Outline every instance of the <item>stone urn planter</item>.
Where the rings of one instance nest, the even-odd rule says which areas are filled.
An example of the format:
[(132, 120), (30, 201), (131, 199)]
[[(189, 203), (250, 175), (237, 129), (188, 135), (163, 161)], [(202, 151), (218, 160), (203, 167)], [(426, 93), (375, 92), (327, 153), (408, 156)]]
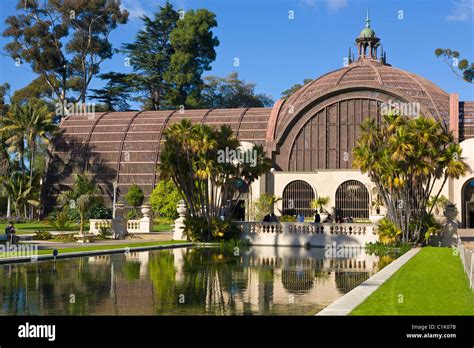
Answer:
[(381, 220), (386, 216), (382, 214), (370, 214), (369, 216), (369, 220), (374, 224), (378, 224), (380, 221)]
[(146, 218), (150, 218), (151, 212), (151, 205), (147, 203), (141, 206), (141, 212), (143, 217)]
[(448, 221), (452, 221), (456, 220), (457, 214), (457, 209), (455, 205), (450, 203), (449, 205), (448, 203), (444, 210), (444, 215), (447, 219)]

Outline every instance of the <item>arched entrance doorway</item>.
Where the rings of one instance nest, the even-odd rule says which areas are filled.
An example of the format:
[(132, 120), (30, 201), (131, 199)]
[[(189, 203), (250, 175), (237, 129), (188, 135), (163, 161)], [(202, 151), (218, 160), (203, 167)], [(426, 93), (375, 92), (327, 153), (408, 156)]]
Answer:
[(365, 219), (369, 219), (369, 194), (367, 188), (361, 182), (354, 180), (348, 180), (339, 186), (336, 192), (336, 213), (342, 217), (349, 217)]
[(306, 217), (313, 217), (313, 210), (310, 206), (310, 202), (315, 199), (315, 194), (313, 189), (310, 184), (304, 181), (300, 180), (290, 182), (283, 191), (283, 211), (282, 211), (284, 215), (296, 215), (301, 214)]
[(462, 191), (462, 228), (474, 228), (474, 178), (467, 181), (464, 185)]

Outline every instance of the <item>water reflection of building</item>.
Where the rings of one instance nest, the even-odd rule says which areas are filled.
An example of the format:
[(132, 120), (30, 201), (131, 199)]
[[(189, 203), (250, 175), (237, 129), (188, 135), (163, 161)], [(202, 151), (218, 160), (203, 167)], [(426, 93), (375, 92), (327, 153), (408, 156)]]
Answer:
[[(368, 278), (378, 267), (379, 258), (366, 255), (363, 249), (347, 253), (352, 256), (345, 258), (327, 258), (325, 249), (317, 248), (265, 247), (252, 247), (238, 257), (224, 250), (196, 248), (192, 249), (182, 248), (178, 249), (61, 260), (54, 266), (54, 262), (47, 262), (1, 267), (4, 281), (0, 286), (0, 314), (131, 315), (224, 314), (313, 314)], [(71, 304), (68, 297), (73, 293), (76, 297), (76, 302)]]
[[(232, 279), (236, 283), (246, 280), (246, 289), (240, 293), (232, 293), (232, 291), (221, 291), (222, 286), (218, 284), (212, 297), (213, 299), (217, 293), (221, 296), (220, 301), (224, 303), (233, 303), (235, 313), (255, 313), (259, 314), (272, 313), (276, 311), (292, 314), (297, 312), (292, 312), (291, 307), (316, 311), (317, 307), (324, 307), (368, 278), (377, 269), (378, 257), (367, 255), (362, 247), (350, 252), (351, 258), (325, 258), (326, 249), (322, 248), (305, 249), (301, 248), (281, 248), (259, 246), (251, 248), (239, 261), (245, 266), (246, 278), (238, 280)], [(182, 259), (185, 249), (172, 251), (175, 255), (180, 254), (180, 258), (175, 258), (176, 276), (182, 278), (186, 270), (183, 266)], [(208, 302), (210, 297), (206, 297)]]

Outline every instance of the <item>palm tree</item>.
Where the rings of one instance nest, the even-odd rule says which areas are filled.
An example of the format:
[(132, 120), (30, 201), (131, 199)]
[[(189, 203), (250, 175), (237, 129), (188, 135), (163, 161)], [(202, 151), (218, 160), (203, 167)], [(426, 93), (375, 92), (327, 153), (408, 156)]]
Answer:
[(46, 106), (40, 107), (36, 107), (30, 104), (22, 105), (14, 104), (6, 116), (0, 117), (0, 122), (2, 126), (0, 129), (0, 134), (5, 134), (7, 138), (6, 142), (12, 146), (12, 150), (17, 150), (21, 157), (21, 162), (25, 168), (24, 159), (25, 150), (27, 149), (29, 154), (30, 181), (33, 179), (33, 174), (35, 157), (39, 143), (48, 144), (51, 138), (57, 131), (57, 127), (54, 123), (54, 115), (48, 110)]
[[(426, 215), (431, 213), (432, 208), (427, 213), (428, 201), (432, 195), (437, 200), (448, 178), (458, 178), (466, 173), (468, 167), (461, 157), (462, 148), (454, 142), (454, 137), (440, 122), (430, 118), (420, 117), (414, 119), (398, 115), (389, 115), (384, 117), (383, 123), (377, 124), (372, 120), (363, 122), (361, 135), (354, 150), (354, 159), (353, 166), (368, 174), (387, 209), (387, 216), (402, 232), (402, 241), (421, 241), (425, 227), (423, 223)], [(441, 180), (441, 185), (437, 185), (437, 180)]]
[(324, 207), (328, 205), (330, 202), (330, 197), (325, 196), (321, 196), (316, 199), (312, 201), (311, 201), (310, 205), (312, 209), (316, 209), (319, 208), (320, 213), (324, 213)]
[[(0, 135), (8, 147), (8, 152), (17, 154), (21, 165), (21, 171), (24, 175), (26, 170), (25, 159), (25, 153), (28, 153), (29, 175), (30, 181), (28, 186), (33, 187), (34, 171), (34, 166), (37, 150), (39, 144), (48, 144), (51, 137), (55, 135), (57, 131), (57, 127), (54, 123), (54, 115), (48, 111), (47, 106), (38, 107), (31, 104), (24, 105), (14, 104), (5, 116), (0, 116)], [(33, 212), (33, 206), (30, 206), (30, 218), (32, 218)]]
[(11, 199), (13, 207), (15, 211), (17, 218), (20, 218), (22, 209), (23, 210), (26, 218), (26, 206), (28, 205), (36, 207), (40, 205), (39, 201), (35, 197), (37, 192), (35, 190), (35, 186), (30, 184), (30, 179), (28, 175), (24, 175), (19, 171), (14, 171), (8, 175), (2, 177), (2, 188), (5, 194)]
[(80, 217), (80, 233), (84, 235), (85, 218), (90, 208), (96, 201), (100, 193), (99, 189), (92, 180), (89, 179), (87, 174), (75, 174), (73, 187), (69, 190), (61, 193), (58, 197), (58, 201), (62, 206), (69, 204), (77, 209)]

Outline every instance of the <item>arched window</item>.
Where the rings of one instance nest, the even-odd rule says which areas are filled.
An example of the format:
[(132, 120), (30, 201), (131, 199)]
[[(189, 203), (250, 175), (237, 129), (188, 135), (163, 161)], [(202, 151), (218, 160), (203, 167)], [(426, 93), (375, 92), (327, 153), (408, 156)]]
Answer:
[(462, 228), (474, 228), (474, 179), (470, 179), (463, 185), (462, 194)]
[(307, 217), (312, 217), (314, 214), (313, 210), (310, 206), (310, 202), (315, 199), (315, 194), (311, 186), (307, 182), (300, 180), (290, 182), (283, 191), (283, 214), (288, 215), (296, 215), (301, 214)]
[(354, 180), (350, 180), (341, 184), (336, 191), (336, 213), (342, 217), (365, 218), (369, 218), (369, 194), (367, 189), (361, 182)]

